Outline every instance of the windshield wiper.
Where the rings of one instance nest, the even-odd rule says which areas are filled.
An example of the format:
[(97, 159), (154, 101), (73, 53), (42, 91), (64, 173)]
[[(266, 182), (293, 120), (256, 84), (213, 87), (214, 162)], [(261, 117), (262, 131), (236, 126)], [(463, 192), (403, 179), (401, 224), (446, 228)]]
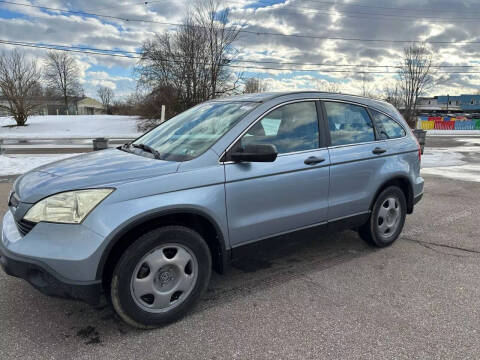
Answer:
[(125, 143), (118, 147), (119, 149), (123, 150), (128, 151), (128, 150), (131, 145), (130, 141), (129, 143)]
[(141, 150), (152, 153), (156, 159), (160, 159), (161, 157), (160, 153), (156, 150), (150, 146), (145, 144), (135, 144), (133, 143), (129, 145), (140, 149), (142, 149)]

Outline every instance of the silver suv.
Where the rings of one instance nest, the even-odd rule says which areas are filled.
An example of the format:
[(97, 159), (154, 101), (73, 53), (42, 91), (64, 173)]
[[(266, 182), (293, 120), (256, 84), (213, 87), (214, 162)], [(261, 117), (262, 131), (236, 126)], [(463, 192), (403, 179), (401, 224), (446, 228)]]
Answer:
[(418, 143), (398, 111), (387, 103), (354, 96), (313, 92), (255, 94), (210, 101), (199, 105), (171, 119), (134, 141), (118, 148), (82, 155), (38, 168), (18, 178), (9, 199), (9, 210), (3, 219), (0, 261), (7, 274), (23, 278), (43, 293), (97, 303), (101, 292), (105, 293), (122, 319), (136, 327), (155, 327), (178, 319), (193, 307), (207, 287), (212, 269), (222, 273), (230, 261), (268, 238), (270, 244), (280, 240), (278, 235), (313, 227), (325, 229), (357, 228), (360, 237), (376, 246), (383, 247), (392, 244), (402, 231), (406, 215), (412, 213), (414, 206), (422, 197), (424, 180), (419, 176), (421, 155)]

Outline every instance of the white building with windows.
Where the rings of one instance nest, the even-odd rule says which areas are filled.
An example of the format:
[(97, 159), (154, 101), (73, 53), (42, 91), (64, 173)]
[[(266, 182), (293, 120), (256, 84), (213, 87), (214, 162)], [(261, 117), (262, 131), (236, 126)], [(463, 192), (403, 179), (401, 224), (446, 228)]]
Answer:
[[(69, 98), (69, 105), (67, 109), (62, 98), (56, 97), (42, 97), (38, 99), (38, 106), (36, 109), (35, 114), (40, 115), (96, 115), (104, 113), (103, 105), (98, 101), (89, 97), (73, 97)], [(0, 96), (0, 105), (8, 106), (8, 102), (6, 98)], [(0, 116), (7, 116), (8, 114), (6, 110), (0, 107)]]

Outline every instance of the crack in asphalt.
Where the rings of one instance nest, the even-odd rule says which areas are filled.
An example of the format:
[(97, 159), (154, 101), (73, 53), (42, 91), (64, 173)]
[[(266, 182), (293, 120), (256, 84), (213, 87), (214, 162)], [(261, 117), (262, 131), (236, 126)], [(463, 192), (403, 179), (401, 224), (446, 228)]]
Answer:
[[(431, 242), (415, 239), (414, 239), (407, 237), (401, 237), (405, 240), (416, 243), (431, 250), (440, 252), (429, 245), (445, 248), (461, 251), (470, 253), (475, 254), (480, 254), (480, 251), (473, 249), (464, 248), (456, 246), (448, 245), (439, 243)], [(446, 255), (448, 255), (460, 257), (467, 257), (465, 256), (439, 252)]]
[(427, 249), (431, 250), (435, 252), (443, 255), (456, 257), (460, 258), (464, 258), (471, 257), (473, 256), (467, 255), (462, 255), (449, 253), (441, 251), (431, 246), (424, 243), (418, 242), (417, 243), (417, 244)]

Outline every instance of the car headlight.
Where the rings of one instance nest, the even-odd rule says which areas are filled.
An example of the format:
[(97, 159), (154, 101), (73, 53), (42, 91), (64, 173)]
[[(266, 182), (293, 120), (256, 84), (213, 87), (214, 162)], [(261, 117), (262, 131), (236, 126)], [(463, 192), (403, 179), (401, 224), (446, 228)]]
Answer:
[(107, 188), (105, 189), (91, 189), (71, 191), (55, 194), (40, 201), (30, 208), (24, 217), (25, 220), (37, 223), (42, 221), (49, 222), (65, 223), (78, 224), (103, 200), (115, 189)]

